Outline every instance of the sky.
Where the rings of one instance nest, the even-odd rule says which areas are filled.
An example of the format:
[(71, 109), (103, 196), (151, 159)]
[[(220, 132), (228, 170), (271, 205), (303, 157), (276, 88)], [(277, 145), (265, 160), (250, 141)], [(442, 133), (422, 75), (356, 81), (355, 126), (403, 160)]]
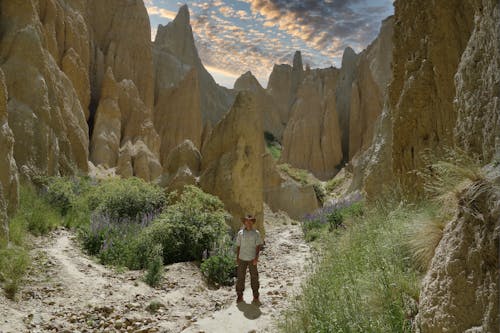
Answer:
[(144, 0), (150, 18), (153, 41), (159, 24), (165, 25), (174, 18), (180, 6), (187, 4), (190, 10), (191, 22), (198, 52), (204, 65), (220, 85), (232, 88), (235, 80), (242, 74), (250, 70), (265, 88), (274, 64), (291, 63), (296, 50), (301, 50), (304, 64), (309, 64), (311, 68), (340, 67), (343, 50), (349, 46), (359, 53), (375, 39), (379, 31), (382, 20), (393, 14), (393, 0), (196, 0), (179, 2), (178, 0)]

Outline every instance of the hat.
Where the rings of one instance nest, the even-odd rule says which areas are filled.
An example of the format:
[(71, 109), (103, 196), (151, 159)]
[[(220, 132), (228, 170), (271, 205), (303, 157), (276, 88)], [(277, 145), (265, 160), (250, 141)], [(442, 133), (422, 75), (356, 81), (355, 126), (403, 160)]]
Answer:
[(247, 215), (241, 218), (241, 220), (244, 224), (245, 220), (249, 220), (253, 222), (254, 223), (256, 222), (256, 218), (250, 214), (247, 214)]

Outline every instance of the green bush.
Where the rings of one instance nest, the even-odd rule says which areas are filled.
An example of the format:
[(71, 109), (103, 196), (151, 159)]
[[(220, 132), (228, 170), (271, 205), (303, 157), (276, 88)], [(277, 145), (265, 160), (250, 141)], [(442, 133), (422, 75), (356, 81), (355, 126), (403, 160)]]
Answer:
[(201, 259), (204, 250), (212, 248), (214, 244), (222, 238), (226, 231), (225, 221), (228, 216), (224, 209), (221, 201), (216, 197), (208, 194), (193, 186), (187, 186), (176, 203), (166, 208), (165, 212), (158, 217), (151, 225), (143, 230), (138, 239), (137, 250), (140, 268), (144, 268), (147, 260), (146, 254), (151, 252), (150, 248), (158, 244), (162, 246), (164, 264)]
[(121, 179), (117, 178), (104, 181), (89, 195), (89, 206), (92, 211), (97, 211), (108, 216), (113, 219), (117, 220), (134, 220), (142, 217), (146, 214), (151, 214), (163, 208), (166, 203), (166, 197), (164, 191), (159, 186), (148, 183), (141, 179), (133, 177), (126, 179)]
[(62, 216), (66, 215), (67, 212), (71, 209), (76, 197), (75, 192), (74, 194), (72, 183), (68, 180), (64, 178), (56, 177), (50, 177), (46, 190), (46, 199), (53, 207), (57, 208)]
[(13, 299), (19, 288), (22, 282), (22, 279), (26, 272), (30, 264), (30, 258), (28, 252), (21, 247), (15, 246), (8, 248), (0, 249), (0, 282), (5, 293), (8, 298)]
[(236, 268), (235, 257), (234, 255), (226, 254), (220, 254), (218, 255), (212, 256), (202, 262), (201, 266), (201, 270), (203, 274), (210, 282), (228, 286), (232, 285), (234, 282), (234, 273)]

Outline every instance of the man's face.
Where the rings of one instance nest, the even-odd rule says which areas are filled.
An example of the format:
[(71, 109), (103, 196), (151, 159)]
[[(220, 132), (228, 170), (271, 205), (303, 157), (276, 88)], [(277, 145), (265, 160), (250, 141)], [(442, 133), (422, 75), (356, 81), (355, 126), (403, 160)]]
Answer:
[(252, 229), (253, 225), (253, 222), (251, 220), (245, 219), (244, 222), (244, 224), (247, 230), (248, 228), (248, 230)]

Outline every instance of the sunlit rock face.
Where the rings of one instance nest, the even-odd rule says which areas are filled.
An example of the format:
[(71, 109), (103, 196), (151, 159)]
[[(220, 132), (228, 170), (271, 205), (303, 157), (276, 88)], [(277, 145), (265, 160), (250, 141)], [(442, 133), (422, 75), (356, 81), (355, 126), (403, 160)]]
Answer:
[(241, 227), (241, 218), (247, 214), (254, 214), (257, 219), (255, 226), (264, 235), (263, 212), (263, 160), (264, 146), (262, 113), (256, 111), (256, 104), (254, 96), (251, 92), (242, 91), (238, 95), (231, 109), (213, 129), (202, 150), (202, 156), (200, 184), (204, 191), (218, 196), (224, 203), (226, 209), (231, 213), (232, 219), (230, 224), (234, 231)]
[(0, 51), (3, 61), (1, 66), (5, 74), (5, 81), (9, 94), (8, 104), (9, 120), (15, 139), (14, 154), (19, 170), (25, 175), (44, 174), (49, 175), (72, 174), (79, 170), (84, 172), (88, 171), (88, 160), (109, 167), (116, 167), (122, 151), (128, 150), (126, 154), (136, 157), (130, 172), (125, 173), (153, 179), (159, 174), (159, 149), (158, 138), (152, 123), (153, 90), (154, 86), (149, 20), (143, 1), (130, 1), (126, 7), (121, 0), (103, 1), (69, 1), (42, 0), (38, 1), (5, 1), (0, 4), (4, 33), (0, 42)]

